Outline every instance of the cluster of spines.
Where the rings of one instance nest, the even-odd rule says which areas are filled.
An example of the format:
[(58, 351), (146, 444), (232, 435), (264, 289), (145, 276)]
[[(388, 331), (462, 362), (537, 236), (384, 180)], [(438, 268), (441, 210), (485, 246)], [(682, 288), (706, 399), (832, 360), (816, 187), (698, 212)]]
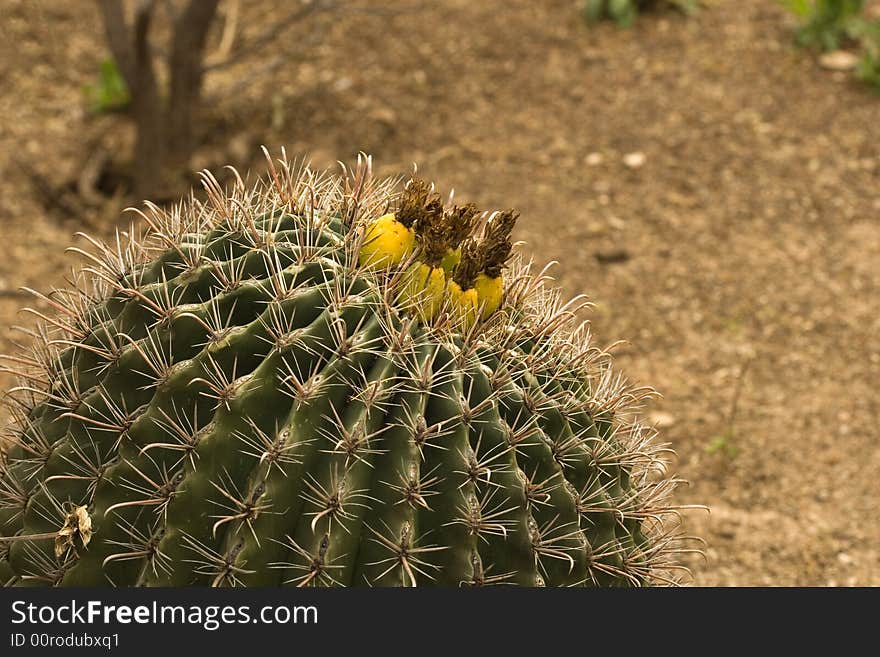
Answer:
[(25, 380), (10, 401), (16, 420), (0, 480), (1, 573), (18, 584), (101, 583), (321, 584), (646, 583), (673, 579), (678, 537), (664, 529), (674, 479), (650, 477), (664, 461), (648, 430), (626, 420), (626, 412), (650, 391), (630, 388), (612, 375), (605, 355), (591, 347), (584, 328), (572, 328), (576, 305), (567, 305), (517, 262), (508, 278), (506, 311), (465, 335), (400, 314), (388, 300), (387, 281), (357, 265), (363, 223), (388, 204), (392, 183), (374, 183), (366, 161), (340, 182), (285, 165), (271, 171), (272, 184), (247, 191), (240, 181), (230, 199), (207, 177), (208, 202), (145, 215), (150, 234), (100, 249), (84, 273), (95, 283), (66, 295), (67, 302), (44, 298), (58, 312), (37, 329), (33, 356), (13, 358)]

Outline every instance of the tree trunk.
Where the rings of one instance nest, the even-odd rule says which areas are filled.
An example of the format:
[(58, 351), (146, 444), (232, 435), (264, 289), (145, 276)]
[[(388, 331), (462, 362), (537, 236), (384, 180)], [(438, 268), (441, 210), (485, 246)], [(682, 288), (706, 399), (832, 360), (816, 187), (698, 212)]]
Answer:
[(98, 4), (103, 16), (105, 29), (110, 48), (129, 89), (131, 100), (131, 114), (136, 126), (137, 133), (132, 171), (132, 194), (139, 199), (153, 197), (163, 187), (163, 171), (167, 150), (167, 131), (164, 125), (164, 109), (153, 66), (149, 40), (149, 33), (154, 2), (143, 0), (136, 5), (130, 31), (125, 19), (123, 4), (120, 0), (99, 0)]
[(207, 35), (217, 11), (219, 0), (190, 0), (174, 21), (170, 51), (168, 56), (169, 86), (166, 94), (160, 89), (155, 73), (149, 35), (155, 0), (137, 0), (134, 9), (133, 24), (127, 26), (122, 0), (97, 0), (103, 16), (108, 43), (128, 86), (131, 97), (131, 114), (137, 133), (132, 170), (132, 195), (139, 199), (164, 199), (177, 195), (189, 170), (191, 157), (195, 145), (194, 124), (199, 107), (204, 73), (203, 60)]
[(164, 170), (167, 153), (168, 132), (164, 120), (164, 114), (161, 96), (149, 53), (145, 26), (142, 34), (136, 29), (135, 46), (136, 55), (133, 75), (132, 112), (137, 132), (134, 157), (132, 165), (133, 195), (138, 199), (150, 198), (162, 193), (165, 182)]
[(155, 89), (153, 94), (142, 93), (132, 97), (132, 112), (137, 134), (131, 171), (132, 181), (132, 195), (138, 200), (159, 198), (165, 195), (168, 180), (166, 172), (167, 150), (167, 131), (164, 125), (162, 108), (160, 99)]
[(195, 144), (194, 126), (200, 103), (204, 73), (203, 64), (205, 46), (209, 30), (217, 11), (219, 0), (191, 0), (175, 22), (169, 61), (170, 84), (167, 111), (166, 157), (168, 167), (178, 175), (188, 173), (191, 159)]

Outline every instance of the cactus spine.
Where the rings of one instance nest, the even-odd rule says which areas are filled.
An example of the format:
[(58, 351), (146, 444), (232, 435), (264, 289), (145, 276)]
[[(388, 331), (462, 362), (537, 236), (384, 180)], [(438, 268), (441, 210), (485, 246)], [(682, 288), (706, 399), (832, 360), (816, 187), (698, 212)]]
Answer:
[(511, 251), (512, 212), (482, 214), (473, 206), (445, 207), (429, 186), (414, 179), (401, 194), (395, 180), (374, 180), (368, 158), (341, 176), (319, 175), (283, 161), (251, 189), (240, 178), (229, 193), (206, 174), (207, 202), (193, 200), (167, 211), (148, 205), (143, 236), (133, 230), (110, 247), (96, 242), (75, 288), (42, 298), (57, 314), (42, 316), (30, 353), (9, 357), (22, 379), (8, 400), (14, 418), (0, 472), (0, 581), (10, 585), (380, 585), (641, 585), (677, 582), (679, 536), (662, 521), (676, 512), (667, 499), (677, 480), (664, 474), (665, 451), (631, 414), (650, 389), (630, 387), (612, 372), (606, 353), (591, 346), (587, 329), (573, 320), (579, 301), (567, 303)]

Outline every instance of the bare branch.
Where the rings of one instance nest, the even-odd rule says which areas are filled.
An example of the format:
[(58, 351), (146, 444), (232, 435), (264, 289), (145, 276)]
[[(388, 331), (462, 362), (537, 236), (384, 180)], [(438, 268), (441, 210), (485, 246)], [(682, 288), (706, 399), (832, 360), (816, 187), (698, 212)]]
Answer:
[(228, 57), (232, 49), (236, 35), (240, 10), (240, 0), (229, 0), (224, 11), (224, 24), (221, 38), (217, 50), (216, 60), (224, 59)]
[[(226, 99), (237, 96), (281, 67), (290, 60), (287, 55), (277, 55), (261, 65), (249, 71), (247, 76), (242, 76), (233, 83), (214, 91), (203, 100), (208, 104), (214, 104)], [(326, 34), (327, 27), (310, 30), (308, 37), (296, 43), (299, 50), (306, 51), (314, 45), (320, 42)]]
[(265, 63), (255, 69), (249, 71), (248, 75), (240, 77), (233, 83), (209, 94), (204, 99), (204, 103), (210, 105), (218, 103), (224, 100), (238, 95), (253, 85), (282, 67), (287, 61), (286, 57), (280, 55), (274, 57)]
[(227, 68), (271, 43), (293, 25), (311, 16), (324, 12), (332, 11), (343, 7), (344, 3), (334, 0), (313, 0), (306, 5), (279, 20), (273, 22), (272, 25), (231, 52), (230, 56), (222, 60), (206, 64), (203, 69), (205, 72)]

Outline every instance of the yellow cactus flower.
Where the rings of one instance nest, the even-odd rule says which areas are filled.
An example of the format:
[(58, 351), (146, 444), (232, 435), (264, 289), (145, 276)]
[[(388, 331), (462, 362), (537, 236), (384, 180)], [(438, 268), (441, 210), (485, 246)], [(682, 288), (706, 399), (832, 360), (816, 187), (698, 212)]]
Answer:
[(413, 230), (397, 220), (394, 213), (389, 213), (378, 218), (367, 227), (365, 237), (359, 255), (359, 265), (374, 269), (381, 269), (396, 266), (403, 262), (412, 252), (415, 246), (415, 234)]
[(452, 310), (457, 319), (461, 321), (462, 325), (462, 330), (466, 331), (475, 323), (479, 315), (478, 294), (476, 289), (472, 288), (464, 290), (455, 281), (451, 281), (448, 286), (449, 297)]
[(474, 283), (474, 290), (476, 290), (478, 303), (478, 308), (481, 308), (481, 317), (485, 320), (500, 307), (503, 296), (503, 280), (501, 275), (494, 277), (487, 276), (486, 274), (479, 274)]
[(407, 307), (416, 309), (420, 317), (427, 321), (431, 320), (439, 311), (443, 301), (446, 284), (446, 277), (442, 267), (433, 267), (416, 261), (404, 274), (401, 291), (398, 300)]

